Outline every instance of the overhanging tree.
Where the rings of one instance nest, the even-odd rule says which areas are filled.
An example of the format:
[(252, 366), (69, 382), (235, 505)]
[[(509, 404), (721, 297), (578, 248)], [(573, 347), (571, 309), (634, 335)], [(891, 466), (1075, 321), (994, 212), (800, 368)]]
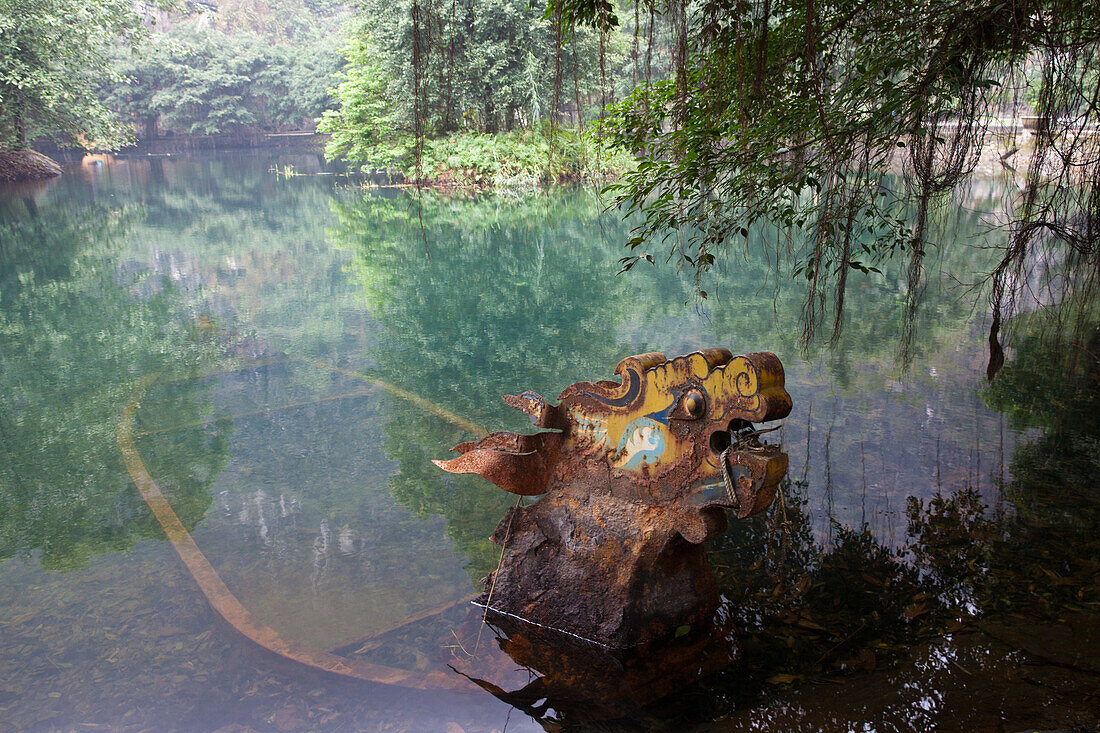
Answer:
[(93, 142), (103, 146), (118, 145), (125, 137), (124, 130), (96, 96), (98, 85), (104, 74), (110, 74), (109, 52), (117, 43), (132, 44), (144, 31), (130, 0), (0, 0), (0, 146), (21, 148), (37, 137), (48, 136), (62, 143)]
[[(793, 272), (811, 282), (802, 317), (806, 343), (829, 324), (834, 338), (841, 332), (849, 273), (872, 271), (880, 258), (903, 255), (909, 262), (907, 323), (916, 307), (925, 250), (935, 239), (929, 228), (931, 210), (971, 176), (990, 137), (990, 113), (1031, 97), (1038, 126), (1022, 192), (1011, 201), (1002, 260), (992, 273), (991, 375), (1000, 364), (1000, 324), (1036, 281), (1042, 263), (1055, 299), (1069, 304), (1092, 298), (1100, 276), (1100, 76), (1100, 3), (1093, 0), (714, 0), (637, 0), (633, 14), (664, 19), (674, 38), (675, 74), (669, 79), (642, 85), (618, 107), (604, 129), (640, 157), (639, 168), (614, 189), (619, 203), (642, 216), (623, 268), (658, 254), (702, 275), (755, 227), (772, 230), (777, 252), (794, 256)], [(619, 22), (608, 0), (550, 0), (547, 12), (569, 28), (585, 25), (607, 32)]]

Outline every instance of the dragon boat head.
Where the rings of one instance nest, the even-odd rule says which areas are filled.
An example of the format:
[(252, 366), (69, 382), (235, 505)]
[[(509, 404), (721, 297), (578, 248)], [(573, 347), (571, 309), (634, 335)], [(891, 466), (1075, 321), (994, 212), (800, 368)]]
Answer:
[(530, 435), (500, 432), (455, 447), (459, 457), (434, 463), (452, 473), (477, 473), (509, 492), (533, 496), (557, 490), (603, 492), (631, 502), (663, 507), (675, 517), (674, 526), (688, 542), (699, 543), (724, 529), (723, 507), (732, 509), (740, 519), (762, 511), (770, 504), (787, 468), (787, 454), (761, 440), (756, 425), (788, 416), (792, 401), (784, 386), (784, 370), (778, 358), (769, 352), (735, 356), (725, 348), (712, 348), (669, 359), (656, 352), (623, 358), (615, 370), (621, 381), (578, 382), (565, 389), (554, 406), (532, 391), (503, 397), (507, 404), (526, 413), (541, 432)]

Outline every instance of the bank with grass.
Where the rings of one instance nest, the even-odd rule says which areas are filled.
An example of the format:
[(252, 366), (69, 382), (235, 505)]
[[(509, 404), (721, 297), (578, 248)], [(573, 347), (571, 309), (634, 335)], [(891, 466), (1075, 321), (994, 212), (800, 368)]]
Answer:
[(485, 190), (503, 188), (536, 188), (550, 185), (608, 181), (619, 177), (633, 166), (634, 158), (620, 150), (613, 150), (593, 134), (567, 130), (546, 128), (542, 130), (520, 130), (496, 133), (461, 132), (425, 139), (419, 147), (411, 136), (355, 150), (340, 134), (334, 132), (325, 149), (329, 158), (343, 158), (367, 172), (384, 171), (398, 175), (408, 182), (439, 188), (472, 188)]

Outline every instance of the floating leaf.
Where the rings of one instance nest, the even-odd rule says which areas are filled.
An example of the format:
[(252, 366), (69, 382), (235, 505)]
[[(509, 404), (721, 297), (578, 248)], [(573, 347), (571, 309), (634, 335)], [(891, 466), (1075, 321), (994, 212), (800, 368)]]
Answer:
[(784, 673), (774, 675), (767, 680), (768, 683), (777, 685), (782, 684), (790, 684), (802, 679), (803, 675), (796, 675)]
[(910, 621), (922, 615), (928, 611), (928, 606), (926, 602), (912, 603), (904, 608), (903, 614), (906, 619)]

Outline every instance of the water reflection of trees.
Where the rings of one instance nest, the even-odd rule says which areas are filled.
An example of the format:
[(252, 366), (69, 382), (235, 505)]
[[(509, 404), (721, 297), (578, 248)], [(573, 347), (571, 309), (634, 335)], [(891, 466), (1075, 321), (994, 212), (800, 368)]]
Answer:
[(1018, 344), (1015, 357), (993, 383), (988, 394), (988, 402), (996, 409), (1006, 414), (1016, 429), (1039, 429), (1039, 436), (1018, 448), (1010, 464), (1014, 479), (1005, 488), (1007, 496), (1019, 509), (1025, 520), (1036, 525), (1093, 527), (1097, 526), (1097, 477), (1100, 473), (1100, 409), (1100, 329), (1093, 330), (1085, 343), (1051, 343), (1051, 338), (1039, 331), (1044, 322), (1037, 319), (1036, 326)]
[[(391, 199), (369, 194), (334, 203), (339, 223), (334, 232), (336, 241), (353, 252), (352, 268), (374, 317), (385, 330), (372, 354), (377, 375), (456, 414), (495, 429), (504, 426), (523, 430), (527, 419), (503, 405), (500, 395), (535, 389), (553, 398), (567, 383), (607, 373), (633, 347), (616, 336), (616, 327), (632, 309), (624, 281), (610, 279), (614, 232), (604, 240), (593, 226), (594, 200), (581, 192), (566, 196), (509, 201), (498, 197), (456, 198), (424, 194), (420, 210), (411, 198)], [(475, 576), (492, 568), (496, 551), (487, 538), (510, 500), (501, 492), (486, 490), (476, 478), (449, 477), (429, 462), (444, 450), (470, 436), (430, 415), (396, 406), (383, 428), (387, 452), (401, 467), (393, 482), (394, 499), (416, 511), (443, 514), (449, 535), (466, 553)]]
[[(990, 403), (1012, 414), (1017, 425), (1042, 428), (1035, 440), (1019, 445), (1013, 459), (1013, 477), (1003, 489), (1010, 506), (992, 513), (975, 490), (966, 489), (925, 502), (910, 498), (907, 510), (907, 542), (897, 550), (887, 548), (867, 530), (837, 528), (831, 545), (816, 542), (805, 511), (805, 486), (788, 485), (784, 498), (764, 516), (733, 524), (710, 552), (717, 578), (742, 630), (742, 660), (738, 665), (671, 700), (669, 716), (718, 717), (743, 704), (757, 704), (775, 685), (804, 680), (831, 680), (910, 663), (910, 650), (921, 643), (951, 643), (952, 634), (980, 631), (988, 638), (1016, 640), (1028, 654), (1041, 650), (1063, 669), (1074, 669), (1076, 661), (1044, 647), (1044, 624), (1063, 624), (1068, 615), (1083, 615), (1085, 628), (1096, 623), (1100, 543), (1095, 530), (1100, 498), (1095, 482), (1100, 454), (1095, 406), (1100, 396), (1100, 367), (1095, 336), (1088, 344), (1057, 343), (1037, 337), (1025, 340), (990, 391)], [(1080, 361), (1072, 379), (1064, 367), (1070, 359)], [(926, 711), (922, 720), (933, 726), (936, 716)]]
[(424, 194), (419, 211), (414, 198), (387, 199), (370, 194), (334, 204), (339, 223), (333, 234), (339, 243), (353, 251), (352, 267), (374, 316), (386, 330), (386, 340), (374, 354), (380, 372), (405, 380), (415, 378), (418, 393), (476, 421), (516, 422), (515, 413), (500, 402), (501, 391), (530, 389), (554, 394), (571, 381), (607, 372), (630, 346), (616, 338), (615, 327), (632, 309), (624, 281), (611, 278), (613, 261), (607, 251), (623, 227), (612, 220), (606, 224), (619, 230), (601, 238), (595, 218), (597, 202), (582, 192), (551, 199), (535, 198), (510, 202), (497, 197), (457, 198)]
[[(797, 362), (798, 314), (803, 302), (800, 283), (785, 283), (777, 294), (775, 263), (748, 242), (746, 256), (715, 277), (715, 293), (703, 318), (690, 305), (691, 282), (666, 268), (637, 267), (624, 277), (613, 277), (628, 227), (616, 218), (596, 219), (597, 202), (584, 193), (516, 200), (498, 196), (450, 196), (425, 193), (421, 197), (357, 192), (338, 197), (333, 206), (339, 224), (331, 231), (337, 245), (352, 251), (352, 269), (384, 334), (370, 354), (383, 377), (489, 429), (523, 429), (526, 421), (501, 403), (500, 394), (531, 389), (552, 397), (572, 381), (602, 377), (623, 355), (654, 349), (675, 353), (717, 344), (746, 349), (766, 348)], [(403, 413), (386, 428), (388, 449), (403, 469), (395, 480), (395, 494), (408, 506), (432, 513), (451, 506), (451, 529), (474, 537), (493, 524), (492, 516), (504, 499), (488, 499), (473, 489), (454, 489), (451, 480), (436, 475), (427, 460), (466, 436), (432, 418)], [(887, 269), (853, 288), (848, 312), (853, 321), (825, 372), (858, 395), (885, 393), (884, 383), (902, 371), (895, 365), (907, 274)], [(983, 252), (955, 247), (938, 261), (931, 255), (915, 353), (954, 352), (945, 346), (969, 331), (971, 316), (966, 302), (951, 291), (952, 279), (983, 268)], [(478, 526), (459, 531), (464, 502), (477, 508)], [(484, 556), (477, 564), (489, 561), (492, 546), (470, 539), (461, 545)], [(949, 226), (978, 228), (978, 217), (963, 212)], [(859, 384), (850, 384), (854, 364), (874, 364), (873, 376), (861, 367)]]
[[(809, 345), (808, 354), (828, 365), (831, 376), (847, 389), (856, 366), (870, 361), (892, 366), (907, 361), (915, 362), (963, 342), (981, 346), (981, 334), (971, 331), (975, 304), (982, 295), (977, 288), (967, 288), (991, 268), (995, 261), (982, 245), (989, 236), (989, 213), (1002, 209), (999, 189), (957, 194), (958, 206), (946, 206), (933, 213), (931, 226), (942, 231), (944, 239), (972, 244), (931, 249), (925, 255), (917, 282), (921, 290), (919, 304), (912, 313), (907, 312), (909, 293), (908, 264), (889, 259), (880, 263), (861, 250), (858, 236), (853, 246), (854, 256), (881, 271), (852, 275), (844, 301), (845, 322), (843, 334), (834, 344), (820, 338)], [(749, 335), (779, 354), (798, 354), (802, 335), (799, 325), (810, 284), (803, 277), (795, 277), (769, 253), (780, 234), (750, 232), (741, 256), (731, 257), (712, 274), (706, 285), (711, 294), (709, 332), (719, 335)], [(803, 243), (790, 240), (789, 250), (796, 253)], [(829, 306), (822, 300), (817, 306), (824, 312)], [(911, 342), (903, 343), (907, 333)]]
[[(0, 559), (37, 552), (44, 566), (60, 569), (78, 567), (95, 554), (126, 549), (139, 539), (161, 536), (125, 473), (115, 440), (116, 422), (138, 376), (155, 371), (193, 367), (212, 361), (219, 347), (195, 338), (180, 315), (178, 293), (168, 285), (145, 297), (139, 284), (147, 274), (117, 267), (118, 242), (139, 215), (132, 210), (91, 205), (63, 210), (58, 207), (27, 207), (23, 212), (7, 211), (0, 227)], [(201, 468), (193, 461), (170, 461), (184, 523), (195, 523), (208, 502), (207, 487), (227, 457), (227, 447), (208, 435), (205, 454), (191, 450), (186, 455), (203, 455)], [(202, 399), (175, 402), (180, 421), (193, 420), (205, 410)]]
[[(712, 306), (711, 318), (684, 331), (683, 280), (662, 269), (609, 281), (618, 251), (594, 233), (583, 199), (504, 203), (494, 198), (463, 200), (425, 195), (421, 211), (408, 198), (388, 199), (368, 193), (337, 202), (335, 239), (353, 252), (352, 268), (384, 333), (372, 353), (379, 376), (489, 428), (523, 428), (523, 421), (498, 402), (500, 393), (532, 388), (551, 396), (569, 382), (602, 374), (625, 353), (651, 348), (696, 347), (752, 334), (753, 342), (793, 353), (798, 335), (784, 330), (802, 299), (759, 287), (775, 276), (766, 260), (747, 257), (738, 271), (728, 272), (727, 300)], [(814, 534), (806, 498), (812, 486), (794, 483), (768, 515), (732, 525), (710, 554), (720, 585), (741, 630), (741, 661), (730, 669), (662, 702), (660, 716), (698, 720), (721, 715), (790, 681), (840, 678), (904, 664), (911, 647), (1000, 618), (1007, 607), (1069, 605), (1087, 582), (1056, 568), (1085, 568), (1070, 559), (1019, 563), (1020, 555), (1051, 558), (1051, 541), (1026, 526), (1029, 501), (1022, 498), (1031, 478), (1017, 467), (1007, 494), (1020, 510), (993, 515), (973, 488), (908, 504), (906, 514), (906, 540), (897, 548), (866, 527), (834, 527), (830, 542)], [(427, 460), (468, 435), (434, 416), (396, 407), (384, 430), (387, 453), (400, 464), (391, 488), (398, 501), (416, 511), (443, 515), (452, 541), (466, 553), (475, 576), (494, 566), (499, 550), (484, 539), (510, 499), (477, 483), (438, 474)], [(826, 370), (844, 386), (853, 362), (877, 362), (880, 380), (895, 372), (903, 275), (887, 271), (853, 292), (852, 325)], [(969, 306), (952, 292), (948, 279), (981, 269), (982, 252), (955, 248), (930, 268), (913, 354), (953, 352), (948, 343), (973, 336)], [(1046, 571), (1066, 574), (1052, 595), (1028, 591), (1047, 579)], [(852, 391), (875, 391), (863, 370)], [(1003, 376), (1004, 389), (1013, 391), (1012, 363)], [(661, 291), (662, 299), (637, 296), (648, 289)], [(976, 216), (964, 220), (952, 226), (978, 227)], [(1080, 395), (1079, 404), (1095, 405), (1095, 396)], [(548, 236), (551, 228), (565, 233), (560, 242)], [(1032, 359), (1042, 368), (1052, 362), (1048, 356)]]

